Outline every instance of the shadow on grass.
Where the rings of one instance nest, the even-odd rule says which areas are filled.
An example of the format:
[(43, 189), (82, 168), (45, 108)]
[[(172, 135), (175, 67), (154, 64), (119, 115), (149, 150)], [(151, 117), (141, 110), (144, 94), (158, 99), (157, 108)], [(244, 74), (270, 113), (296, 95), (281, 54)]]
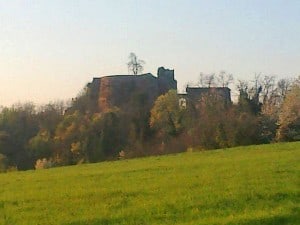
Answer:
[(126, 224), (135, 225), (144, 225), (148, 224), (147, 222), (143, 221), (135, 221), (130, 220), (130, 222), (126, 221), (126, 219), (124, 218), (109, 218), (111, 219), (105, 218), (101, 218), (103, 219), (97, 219), (82, 221), (77, 221), (69, 223), (63, 224), (64, 225), (122, 225)]
[[(264, 218), (255, 218), (246, 220), (236, 221), (231, 222), (226, 224), (227, 225), (291, 225), (300, 224), (300, 216), (297, 214), (294, 214), (290, 215), (280, 215), (272, 217)], [(167, 222), (167, 224), (177, 224), (176, 221), (163, 221), (153, 221), (153, 223), (141, 220), (142, 221), (129, 219), (128, 221), (126, 218), (110, 218), (112, 219), (105, 218), (101, 218), (103, 219), (98, 219), (83, 221), (77, 221), (69, 223), (63, 224), (66, 225), (122, 225), (126, 224), (135, 225), (146, 225), (159, 223), (163, 222)], [(192, 220), (190, 223), (193, 224)], [(197, 224), (197, 222), (194, 223)]]
[(281, 215), (265, 218), (257, 218), (245, 220), (237, 221), (226, 224), (227, 225), (269, 225), (293, 225), (300, 224), (300, 218), (299, 214), (292, 214), (290, 215)]

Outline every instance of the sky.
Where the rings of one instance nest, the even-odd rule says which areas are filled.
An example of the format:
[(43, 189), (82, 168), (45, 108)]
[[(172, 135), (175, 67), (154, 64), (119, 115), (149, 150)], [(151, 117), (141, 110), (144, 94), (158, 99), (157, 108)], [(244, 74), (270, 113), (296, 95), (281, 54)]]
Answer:
[(162, 66), (174, 70), (180, 92), (187, 83), (196, 83), (200, 73), (217, 73), (222, 70), (233, 74), (235, 80), (251, 80), (256, 72), (266, 75), (276, 75), (280, 78), (300, 76), (300, 0), (160, 0), (8, 0), (0, 0), (0, 105), (9, 106), (18, 102), (32, 102), (38, 104), (44, 104), (58, 100), (67, 100), (76, 96), (93, 77), (128, 73), (127, 64), (130, 52), (134, 52), (139, 58), (145, 60), (144, 71), (156, 75), (158, 67)]

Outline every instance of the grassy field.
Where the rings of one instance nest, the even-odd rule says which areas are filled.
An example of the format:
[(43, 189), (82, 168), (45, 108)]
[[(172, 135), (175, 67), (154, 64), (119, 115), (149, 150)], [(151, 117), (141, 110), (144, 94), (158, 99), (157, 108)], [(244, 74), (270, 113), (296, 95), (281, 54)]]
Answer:
[(67, 225), (126, 224), (130, 225), (139, 224), (193, 224), (197, 225), (204, 224), (248, 225), (253, 224), (275, 225), (300, 224), (299, 197), (300, 142), (293, 143), (253, 146), (203, 152), (191, 152), (173, 155), (83, 165), (35, 171), (15, 172), (0, 175), (0, 224), (11, 225)]

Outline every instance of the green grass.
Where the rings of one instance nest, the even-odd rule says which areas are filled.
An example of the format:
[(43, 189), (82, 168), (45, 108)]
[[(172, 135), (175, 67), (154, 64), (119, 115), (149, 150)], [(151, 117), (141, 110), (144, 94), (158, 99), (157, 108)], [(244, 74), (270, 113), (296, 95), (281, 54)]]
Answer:
[(36, 171), (14, 172), (0, 175), (0, 224), (11, 225), (54, 225), (115, 224), (126, 224), (130, 225), (139, 224), (193, 224), (197, 225), (206, 224), (247, 225), (254, 224), (275, 225), (300, 224), (299, 197), (300, 142), (243, 147), (222, 150), (188, 153), (156, 157), (152, 157), (95, 164), (89, 164)]

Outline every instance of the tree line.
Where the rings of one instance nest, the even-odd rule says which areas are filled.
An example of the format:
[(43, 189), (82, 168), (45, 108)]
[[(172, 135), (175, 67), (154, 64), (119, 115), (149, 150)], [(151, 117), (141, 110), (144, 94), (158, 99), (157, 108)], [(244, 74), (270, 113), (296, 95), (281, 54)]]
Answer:
[[(254, 81), (237, 81), (237, 89), (239, 93), (237, 103), (225, 103), (223, 98), (217, 92), (211, 91), (205, 94), (196, 102), (188, 101), (185, 107), (179, 104), (180, 97), (174, 89), (157, 98), (151, 110), (144, 107), (143, 102), (145, 96), (137, 95), (132, 97), (129, 109), (112, 108), (104, 112), (98, 112), (94, 104), (90, 101), (88, 88), (84, 89), (68, 106), (61, 102), (51, 103), (38, 107), (31, 103), (19, 104), (9, 107), (2, 108), (0, 115), (0, 171), (17, 169), (22, 170), (75, 164), (150, 155), (185, 151), (189, 148), (211, 149), (224, 148), (235, 146), (268, 143), (276, 141), (300, 141), (300, 76), (296, 79), (282, 79), (277, 82), (274, 76), (260, 76), (256, 75)], [(227, 87), (233, 80), (233, 76), (222, 71), (219, 75), (211, 74), (207, 75), (201, 74), (199, 81), (199, 86), (211, 88), (215, 86)]]

